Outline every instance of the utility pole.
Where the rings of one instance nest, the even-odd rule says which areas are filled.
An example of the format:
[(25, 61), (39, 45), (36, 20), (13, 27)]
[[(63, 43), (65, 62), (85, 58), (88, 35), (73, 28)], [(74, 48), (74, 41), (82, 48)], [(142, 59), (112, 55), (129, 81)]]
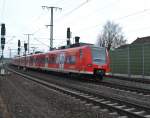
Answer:
[(42, 6), (43, 9), (47, 8), (49, 10), (50, 9), (51, 10), (51, 14), (50, 25), (46, 25), (46, 26), (50, 26), (50, 46), (49, 50), (52, 50), (53, 48), (53, 11), (54, 9), (58, 10), (56, 9), (62, 10), (62, 8), (56, 7)]
[(9, 56), (10, 60), (11, 58), (11, 48), (8, 50), (10, 51)]
[(30, 40), (30, 36), (34, 34), (23, 34), (28, 36), (28, 55), (30, 52), (30, 45), (29, 44)]

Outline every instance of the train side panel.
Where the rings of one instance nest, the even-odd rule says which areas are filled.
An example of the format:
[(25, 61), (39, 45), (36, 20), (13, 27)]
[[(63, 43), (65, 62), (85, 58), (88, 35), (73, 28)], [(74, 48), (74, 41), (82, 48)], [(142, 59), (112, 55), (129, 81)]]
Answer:
[(92, 47), (87, 45), (85, 46), (77, 47), (60, 50), (56, 50), (48, 52), (49, 53), (44, 53), (29, 55), (25, 57), (19, 57), (15, 59), (13, 59), (12, 64), (21, 66), (22, 67), (32, 68), (36, 69), (40, 69), (44, 70), (61, 72), (66, 73), (73, 73), (87, 75), (93, 75), (100, 78), (105, 75), (105, 73), (110, 71), (110, 66), (109, 68), (110, 63), (109, 54), (105, 48), (96, 47)]

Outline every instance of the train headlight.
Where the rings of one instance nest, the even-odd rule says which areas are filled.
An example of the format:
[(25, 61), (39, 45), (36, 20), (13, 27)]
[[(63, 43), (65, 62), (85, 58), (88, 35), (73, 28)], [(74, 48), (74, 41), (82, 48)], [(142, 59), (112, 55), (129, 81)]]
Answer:
[(91, 67), (92, 67), (92, 64), (89, 64), (86, 66)]

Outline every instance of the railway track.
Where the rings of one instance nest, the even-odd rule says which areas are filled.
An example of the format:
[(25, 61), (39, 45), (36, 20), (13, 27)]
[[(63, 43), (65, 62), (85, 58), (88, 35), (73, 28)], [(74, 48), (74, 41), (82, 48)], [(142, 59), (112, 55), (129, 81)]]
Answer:
[[(112, 88), (117, 90), (121, 90), (126, 91), (131, 93), (131, 92), (135, 94), (146, 96), (150, 96), (150, 87), (149, 89), (147, 88), (136, 86), (129, 85), (122, 83), (124, 84), (121, 84), (117, 82), (113, 82), (102, 80), (104, 81), (97, 82), (89, 81), (89, 83), (93, 83), (97, 85), (101, 85)], [(142, 84), (146, 82), (147, 81), (144, 82), (140, 81), (142, 82), (138, 81), (131, 81), (134, 82), (141, 83)], [(122, 80), (125, 82), (129, 81), (128, 80), (120, 79), (120, 82)], [(76, 78), (74, 78), (74, 80), (79, 80)], [(148, 83), (145, 84), (150, 85)], [(117, 80), (119, 81), (118, 78)]]
[(99, 106), (100, 108), (104, 108), (109, 110), (110, 114), (116, 114), (117, 117), (122, 116), (130, 118), (150, 118), (150, 107), (143, 106), (135, 103), (133, 103), (119, 99), (120, 98), (116, 98), (103, 94), (98, 93), (100, 92), (93, 92), (88, 88), (84, 89), (84, 87), (80, 88), (79, 88), (72, 86), (72, 87), (56, 85), (49, 83), (38, 78), (38, 79), (34, 76), (23, 74), (15, 71), (11, 69), (8, 70), (11, 71), (22, 76), (31, 80), (38, 83), (39, 84), (43, 86), (45, 86), (51, 89), (57, 90), (58, 91), (76, 98), (76, 99), (80, 99), (82, 101), (86, 101), (86, 103), (90, 105), (91, 104), (95, 106)]
[(150, 84), (150, 79), (142, 78), (132, 78), (119, 76), (110, 75), (107, 77), (112, 78), (120, 80), (128, 81), (137, 82), (141, 83)]
[(116, 89), (118, 89), (131, 92), (134, 93), (145, 96), (150, 96), (150, 89), (148, 89), (137, 87), (124, 85), (116, 83), (112, 82), (114, 83), (104, 81), (100, 81), (102, 82), (98, 83), (98, 85), (101, 85), (109, 87)]

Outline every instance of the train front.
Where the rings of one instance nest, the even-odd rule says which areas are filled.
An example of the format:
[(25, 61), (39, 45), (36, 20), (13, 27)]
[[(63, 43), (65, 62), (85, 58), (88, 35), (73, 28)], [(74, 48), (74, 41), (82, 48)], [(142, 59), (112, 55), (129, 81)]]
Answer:
[(109, 54), (106, 48), (104, 47), (91, 47), (92, 58), (93, 72), (94, 78), (98, 79), (102, 79), (104, 75), (110, 71), (110, 63)]

